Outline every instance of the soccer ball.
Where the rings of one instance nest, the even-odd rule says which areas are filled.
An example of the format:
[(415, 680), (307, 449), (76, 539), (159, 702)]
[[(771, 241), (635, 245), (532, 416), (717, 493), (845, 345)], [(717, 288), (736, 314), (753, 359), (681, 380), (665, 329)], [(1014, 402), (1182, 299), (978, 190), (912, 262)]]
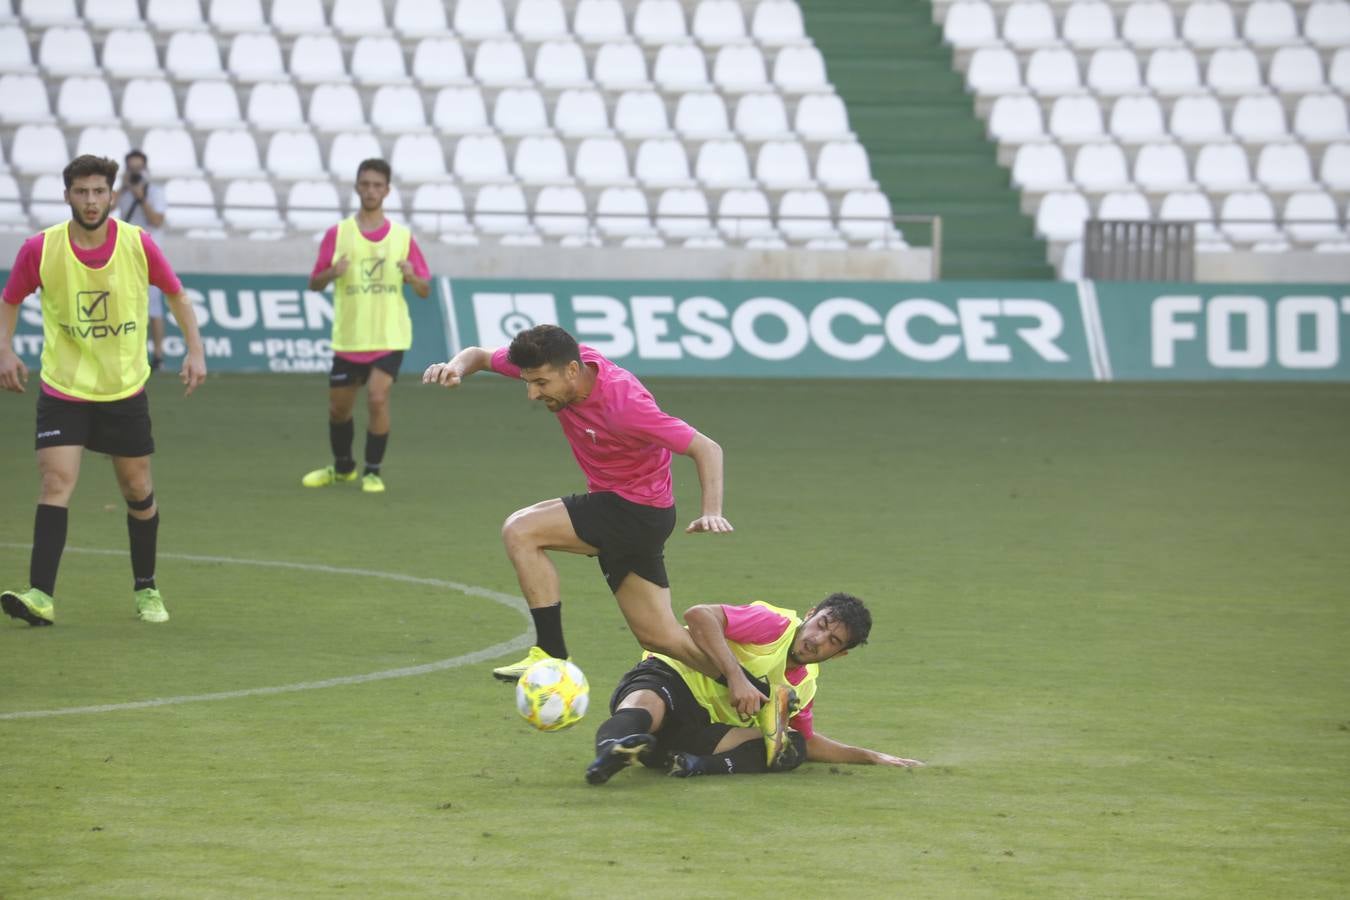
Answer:
[(521, 716), (534, 727), (545, 732), (565, 729), (577, 723), (585, 715), (589, 700), (589, 686), (582, 670), (569, 661), (549, 657), (534, 663), (521, 675), (516, 688), (516, 705)]

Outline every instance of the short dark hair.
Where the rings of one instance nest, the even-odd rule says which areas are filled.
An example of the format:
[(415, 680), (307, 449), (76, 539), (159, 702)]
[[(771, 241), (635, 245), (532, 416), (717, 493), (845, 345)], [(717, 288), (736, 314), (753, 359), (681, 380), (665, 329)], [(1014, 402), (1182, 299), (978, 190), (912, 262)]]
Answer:
[(870, 612), (861, 599), (853, 595), (836, 591), (815, 606), (816, 613), (828, 612), (832, 618), (843, 623), (848, 630), (849, 640), (845, 650), (867, 643), (872, 625), (872, 618)]
[(570, 362), (581, 364), (579, 345), (573, 336), (557, 325), (543, 324), (519, 332), (512, 341), (508, 350), (508, 360), (514, 365), (522, 369), (532, 369), (547, 365), (557, 368), (564, 368)]
[(359, 165), (356, 176), (358, 181), (362, 173), (369, 170), (382, 174), (385, 178), (387, 183), (392, 183), (392, 171), (388, 162), (380, 158), (371, 158), (362, 161)]
[(62, 172), (65, 187), (68, 191), (76, 179), (93, 175), (101, 175), (106, 177), (110, 189), (112, 188), (120, 165), (113, 160), (86, 154), (77, 157), (68, 164)]
[(148, 157), (141, 149), (132, 149), (124, 156), (124, 162), (129, 163), (133, 158), (137, 158), (141, 159), (143, 163), (148, 164)]

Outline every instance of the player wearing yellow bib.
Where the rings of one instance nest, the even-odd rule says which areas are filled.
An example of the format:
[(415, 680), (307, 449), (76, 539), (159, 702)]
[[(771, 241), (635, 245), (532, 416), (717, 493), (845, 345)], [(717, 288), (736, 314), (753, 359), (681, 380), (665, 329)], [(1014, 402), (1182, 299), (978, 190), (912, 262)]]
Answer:
[(321, 291), (334, 283), (334, 317), (331, 341), (334, 357), (329, 379), (329, 435), (334, 464), (307, 473), (301, 481), (305, 487), (322, 487), (358, 479), (352, 449), (354, 437), (353, 410), (360, 386), (367, 387), (368, 424), (362, 487), (365, 492), (384, 492), (381, 469), (390, 431), (390, 392), (413, 334), (403, 288), (407, 283), (421, 299), (430, 295), (429, 269), (408, 228), (384, 217), (383, 203), (390, 190), (391, 168), (383, 159), (368, 159), (359, 164), (355, 188), (362, 206), (358, 212), (327, 231), (320, 245), (318, 257), (309, 282), (310, 290)]
[(805, 760), (912, 767), (923, 763), (834, 741), (814, 730), (814, 702), (819, 665), (866, 642), (871, 630), (871, 614), (859, 598), (843, 593), (831, 594), (800, 618), (794, 611), (759, 602), (746, 605), (697, 605), (684, 615), (693, 640), (724, 675), (714, 680), (670, 657), (650, 653), (622, 678), (610, 701), (611, 717), (596, 732), (596, 758), (586, 770), (587, 782), (601, 785), (623, 768), (638, 761), (651, 768), (668, 768), (673, 776), (789, 771)]
[(7, 614), (36, 626), (53, 624), (55, 583), (67, 533), (69, 502), (77, 483), (84, 449), (109, 454), (126, 506), (137, 617), (146, 622), (165, 622), (169, 617), (154, 579), (159, 517), (151, 477), (150, 457), (154, 449), (145, 385), (150, 376), (146, 342), (150, 284), (162, 289), (186, 341), (187, 351), (180, 376), (188, 395), (205, 380), (206, 368), (195, 316), (177, 276), (146, 231), (109, 217), (117, 162), (84, 154), (68, 164), (63, 174), (71, 218), (25, 241), (17, 256), (0, 303), (0, 389), (23, 394), (29, 372), (11, 348), (20, 302), (40, 289), (44, 336), (37, 407), (36, 449), (42, 487), (36, 513), (28, 590), (0, 592), (0, 605)]

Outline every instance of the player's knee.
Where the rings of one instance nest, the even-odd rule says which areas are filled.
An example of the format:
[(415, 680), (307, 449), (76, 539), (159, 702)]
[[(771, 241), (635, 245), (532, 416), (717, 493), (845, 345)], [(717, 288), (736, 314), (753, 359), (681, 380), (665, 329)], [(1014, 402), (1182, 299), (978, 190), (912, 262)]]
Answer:
[(519, 510), (509, 515), (504, 522), (501, 529), (502, 540), (509, 550), (533, 546), (533, 531), (524, 510)]
[(367, 403), (368, 409), (371, 414), (381, 413), (386, 411), (389, 403), (390, 393), (388, 387), (368, 387), (367, 398)]
[(68, 472), (56, 470), (48, 470), (41, 473), (41, 489), (43, 500), (60, 499), (68, 498), (73, 491), (76, 481), (75, 476)]

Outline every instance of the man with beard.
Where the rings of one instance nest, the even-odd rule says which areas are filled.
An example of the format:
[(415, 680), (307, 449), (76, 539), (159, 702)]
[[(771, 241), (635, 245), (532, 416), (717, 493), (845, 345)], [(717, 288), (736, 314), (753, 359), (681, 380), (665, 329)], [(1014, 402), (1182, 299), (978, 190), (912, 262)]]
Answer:
[(390, 394), (405, 352), (412, 344), (412, 329), (403, 289), (407, 283), (421, 299), (430, 296), (429, 269), (409, 229), (386, 218), (383, 207), (391, 185), (391, 167), (383, 159), (366, 159), (358, 167), (355, 189), (360, 201), (360, 211), (328, 230), (321, 242), (317, 260), (309, 280), (309, 290), (320, 291), (335, 282), (332, 345), (334, 356), (329, 378), (329, 434), (334, 464), (310, 472), (302, 478), (302, 486), (315, 488), (358, 479), (353, 451), (353, 409), (360, 386), (367, 387), (368, 425), (361, 482), (363, 492), (385, 492), (381, 469), (390, 433)]
[(77, 484), (84, 448), (109, 455), (126, 505), (137, 617), (144, 622), (166, 622), (169, 617), (154, 580), (159, 516), (151, 478), (150, 456), (154, 450), (145, 385), (151, 373), (144, 346), (151, 284), (162, 289), (188, 346), (180, 377), (189, 395), (205, 380), (206, 368), (195, 315), (176, 274), (147, 231), (109, 217), (117, 162), (84, 154), (66, 166), (63, 176), (71, 218), (25, 241), (17, 255), (0, 303), (0, 389), (23, 394), (29, 372), (11, 348), (20, 302), (40, 288), (44, 338), (37, 405), (36, 451), (42, 486), (36, 511), (28, 590), (0, 592), (0, 607), (9, 615), (35, 626), (53, 625), (55, 581), (67, 534), (69, 501)]
[(650, 653), (622, 678), (610, 701), (611, 718), (599, 727), (596, 738), (596, 757), (584, 773), (589, 784), (603, 784), (624, 767), (639, 762), (677, 777), (788, 771), (806, 761), (870, 764), (903, 767), (922, 766), (921, 762), (835, 741), (814, 730), (814, 702), (819, 665), (867, 642), (872, 616), (861, 599), (847, 593), (833, 593), (802, 616), (760, 601), (746, 605), (696, 605), (684, 615), (694, 642), (725, 675), (714, 680), (670, 657)]

